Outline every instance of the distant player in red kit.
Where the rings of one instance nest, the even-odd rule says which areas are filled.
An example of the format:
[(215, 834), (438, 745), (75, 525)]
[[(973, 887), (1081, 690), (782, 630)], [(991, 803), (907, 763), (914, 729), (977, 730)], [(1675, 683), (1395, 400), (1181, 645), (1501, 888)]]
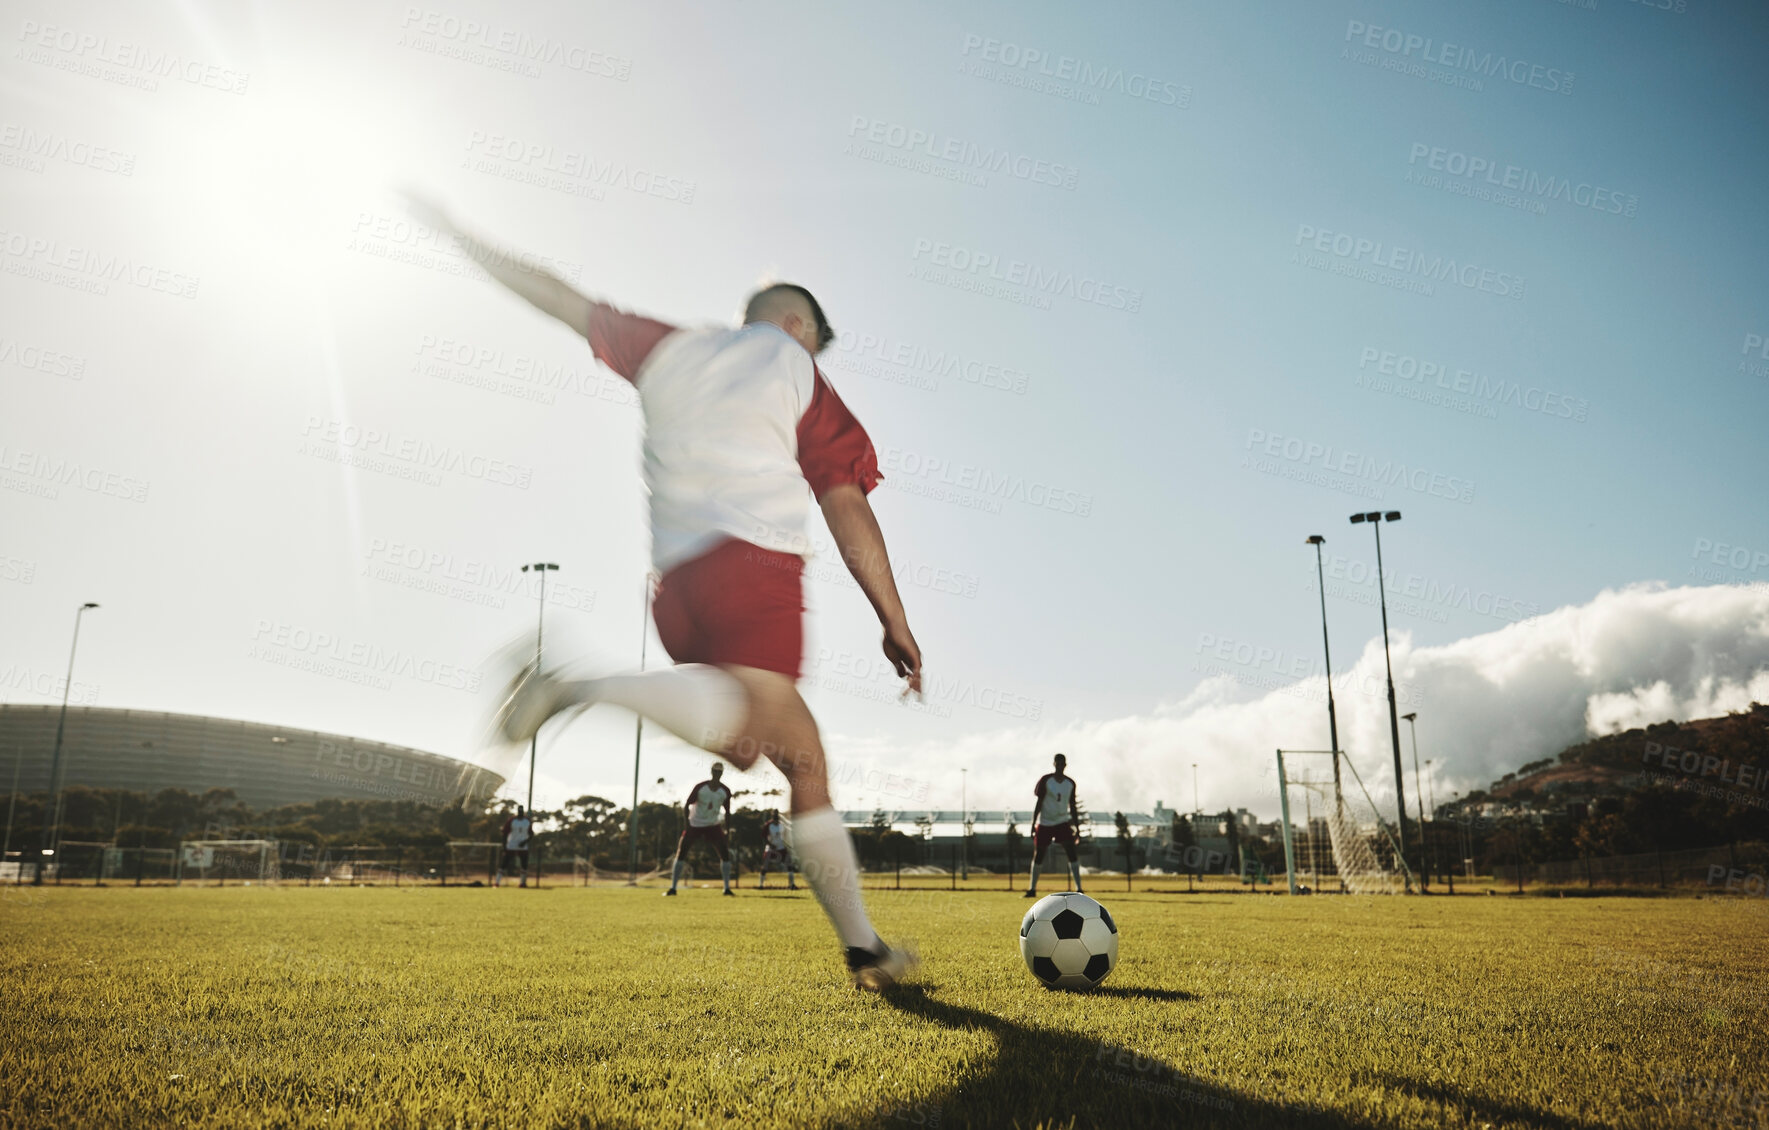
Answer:
[(867, 496), (881, 479), (872, 442), (814, 362), (835, 335), (811, 292), (790, 283), (766, 286), (749, 297), (741, 326), (678, 327), (593, 301), (545, 270), (463, 232), (435, 207), (414, 200), (414, 211), (457, 241), (496, 280), (585, 339), (596, 357), (637, 389), (645, 423), (644, 472), (649, 494), (653, 563), (661, 578), (651, 609), (659, 636), (677, 665), (664, 670), (571, 680), (531, 663), (514, 678), (497, 721), (503, 740), (519, 746), (557, 712), (604, 702), (627, 708), (746, 770), (765, 755), (786, 775), (791, 788), (792, 850), (843, 945), (855, 985), (875, 992), (899, 981), (913, 965), (913, 956), (884, 944), (870, 922), (860, 895), (856, 852), (829, 796), (825, 758), (818, 727), (796, 687), (803, 650), (802, 570), (810, 548), (803, 524), (814, 499), (843, 559), (880, 619), (883, 651), (909, 692), (920, 694), (922, 660), (894, 581), (884, 540)]
[(1053, 841), (1062, 845), (1067, 855), (1073, 891), (1082, 891), (1077, 852), (1079, 815), (1074, 781), (1065, 774), (1066, 756), (1058, 752), (1053, 759), (1054, 771), (1041, 777), (1035, 786), (1034, 845), (1029, 885), (1024, 897), (1035, 898), (1043, 859), (1049, 845)]
[(721, 780), (724, 765), (716, 762), (712, 765), (710, 778), (695, 785), (690, 791), (684, 810), (686, 824), (679, 838), (671, 885), (664, 895), (674, 897), (685, 867), (687, 849), (697, 842), (709, 843), (720, 860), (725, 896), (733, 896), (727, 828), (729, 823), (732, 792)]
[(503, 850), (499, 868), (494, 879), (494, 886), (500, 885), (504, 872), (512, 869), (512, 863), (519, 863), (521, 870), (521, 887), (525, 887), (529, 861), (529, 847), (532, 831), (532, 821), (523, 806), (518, 805), (515, 813), (506, 819), (502, 826)]

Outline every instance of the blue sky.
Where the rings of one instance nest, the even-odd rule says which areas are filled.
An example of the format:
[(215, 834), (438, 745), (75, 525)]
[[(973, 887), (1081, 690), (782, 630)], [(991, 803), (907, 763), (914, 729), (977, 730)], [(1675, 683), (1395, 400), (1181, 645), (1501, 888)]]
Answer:
[[(1394, 630), (1414, 648), (1444, 648), (1639, 582), (1746, 586), (1769, 579), (1767, 225), (1762, 218), (1769, 15), (1747, 3), (1246, 4), (789, 6), (747, 2), (682, 7), (453, 4), (188, 6), (120, 14), (94, 4), (18, 9), (0, 75), (6, 93), (0, 426), (9, 486), (0, 493), (0, 700), (52, 701), (73, 607), (94, 599), (78, 674), (94, 704), (248, 717), (470, 755), (482, 700), (469, 674), (488, 651), (532, 622), (533, 594), (505, 581), (514, 563), (544, 558), (565, 564), (549, 631), (611, 666), (635, 661), (646, 549), (636, 409), (568, 334), (454, 265), (447, 251), (404, 225), (395, 186), (425, 184), (485, 231), (565, 263), (588, 291), (668, 319), (723, 322), (764, 276), (812, 286), (845, 337), (823, 362), (887, 461), (875, 509), (911, 580), (904, 593), (940, 694), (920, 710), (899, 707), (873, 669), (877, 629), (829, 559), (813, 579), (809, 693), (839, 759), (956, 792), (951, 750), (975, 750), (971, 784), (1008, 803), (1063, 741), (1225, 694), (1255, 708), (1272, 683), (1318, 675), (1319, 613), (1306, 534), (1325, 534), (1336, 666), (1349, 665), (1378, 634), (1369, 530), (1345, 522), (1354, 509), (1402, 510), (1384, 542)], [(630, 719), (593, 716), (558, 738), (542, 766), (544, 795), (627, 795)], [(1222, 795), (1251, 790), (1258, 746), (1181, 749), (1128, 743), (1113, 803), (1144, 809), (1195, 759)], [(1459, 755), (1464, 784), (1551, 751), (1481, 739)], [(1634, 663), (1591, 694), (1698, 676), (1665, 668), (1650, 619)], [(700, 760), (658, 744), (655, 774), (690, 781)], [(1496, 201), (1457, 191), (1491, 187), (1477, 161), (1520, 186)], [(400, 451), (455, 451), (456, 469), (422, 470)], [(1748, 655), (1720, 673), (1743, 687), (1758, 670)]]

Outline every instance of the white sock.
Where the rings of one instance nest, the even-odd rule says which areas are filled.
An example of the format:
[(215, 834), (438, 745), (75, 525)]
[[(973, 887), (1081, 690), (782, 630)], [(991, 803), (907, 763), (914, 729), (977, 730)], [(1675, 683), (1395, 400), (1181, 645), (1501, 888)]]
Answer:
[(1078, 861), (1069, 861), (1069, 868), (1072, 880), (1072, 889), (1079, 892), (1082, 888), (1081, 883), (1081, 878)]
[(730, 889), (731, 871), (731, 864), (727, 861), (721, 861), (721, 873), (725, 889)]
[(568, 704), (586, 705), (607, 703), (624, 707), (666, 728), (680, 738), (713, 753), (723, 752), (739, 737), (747, 715), (746, 695), (741, 682), (717, 667), (703, 664), (684, 664), (660, 670), (580, 680), (562, 680), (557, 688)]
[(675, 889), (679, 882), (683, 873), (685, 866), (685, 861), (678, 857), (673, 867), (671, 889)]
[(1035, 862), (1031, 867), (1030, 874), (1030, 878), (1028, 890), (1035, 892), (1039, 879), (1041, 865)]
[(809, 812), (795, 813), (791, 827), (792, 851), (818, 900), (844, 945), (872, 950), (878, 948), (879, 938), (866, 915), (859, 889), (859, 867), (849, 834), (833, 807), (825, 807)]

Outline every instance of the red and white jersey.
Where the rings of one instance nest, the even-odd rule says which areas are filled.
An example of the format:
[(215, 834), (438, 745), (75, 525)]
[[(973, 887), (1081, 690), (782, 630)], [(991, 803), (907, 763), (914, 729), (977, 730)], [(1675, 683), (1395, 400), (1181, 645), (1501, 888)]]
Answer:
[(706, 827), (720, 824), (722, 817), (722, 811), (732, 794), (730, 789), (721, 783), (709, 779), (694, 786), (689, 795), (689, 824), (693, 827)]
[(505, 821), (503, 828), (506, 850), (516, 851), (527, 850), (532, 826), (531, 818), (525, 816), (512, 816)]
[(1052, 772), (1040, 778), (1035, 788), (1035, 795), (1040, 799), (1036, 814), (1038, 823), (1042, 825), (1065, 824), (1071, 819), (1070, 807), (1075, 794), (1075, 781), (1065, 776), (1059, 778)]
[(869, 492), (881, 479), (871, 440), (797, 341), (773, 324), (683, 329), (596, 303), (584, 332), (596, 357), (636, 385), (645, 419), (644, 470), (650, 498), (654, 566), (661, 572), (700, 555), (729, 537), (774, 550), (809, 556), (810, 545), (803, 526), (812, 498), (840, 485), (855, 484)]

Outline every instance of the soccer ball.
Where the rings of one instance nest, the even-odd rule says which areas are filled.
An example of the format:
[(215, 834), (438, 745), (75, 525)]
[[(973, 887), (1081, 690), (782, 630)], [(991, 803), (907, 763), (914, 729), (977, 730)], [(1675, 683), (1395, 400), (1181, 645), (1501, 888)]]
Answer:
[(1025, 914), (1020, 929), (1020, 950), (1029, 969), (1047, 988), (1084, 989), (1098, 985), (1111, 971), (1117, 962), (1119, 937), (1116, 924), (1104, 906), (1079, 891), (1048, 895), (1035, 903)]

